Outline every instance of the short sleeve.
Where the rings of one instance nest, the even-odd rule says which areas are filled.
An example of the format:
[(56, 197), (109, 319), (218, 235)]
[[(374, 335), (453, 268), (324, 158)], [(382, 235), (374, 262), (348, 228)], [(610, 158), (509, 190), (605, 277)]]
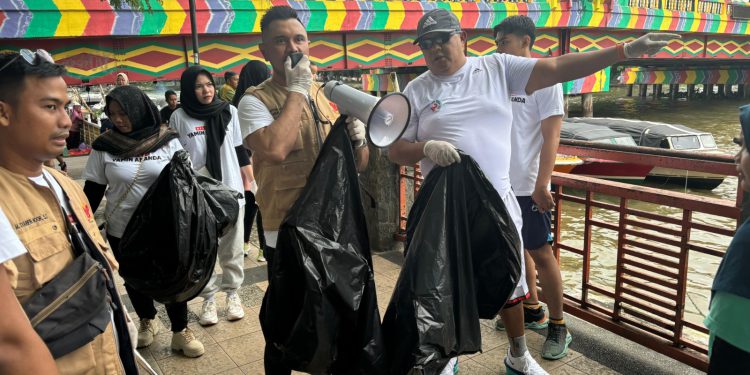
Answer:
[(551, 117), (564, 115), (564, 101), (562, 91), (562, 84), (557, 84), (538, 91), (534, 94), (537, 94), (536, 102), (538, 106), (539, 118), (542, 121)]
[(180, 114), (182, 111), (181, 109), (177, 109), (177, 110), (173, 112), (170, 118), (169, 123), (169, 127), (174, 129), (178, 134), (179, 141), (183, 148), (185, 148), (187, 144), (183, 134), (180, 128), (182, 125)]
[(526, 87), (529, 79), (537, 60), (533, 58), (519, 57), (507, 54), (494, 54), (490, 55), (497, 60), (497, 62), (503, 66), (504, 78), (508, 85), (509, 92), (512, 94), (526, 94)]
[(243, 143), (243, 139), (241, 135), (241, 131), (240, 126), (238, 115), (238, 111), (235, 107), (230, 105), (232, 109), (233, 114), (231, 122), (232, 128), (233, 147), (241, 146)]
[(260, 129), (268, 126), (275, 120), (268, 109), (258, 98), (253, 95), (244, 95), (240, 101), (238, 107), (238, 113), (241, 137), (243, 139)]
[(403, 140), (411, 142), (415, 142), (417, 138), (418, 131), (419, 119), (418, 112), (416, 108), (416, 104), (412, 97), (413, 92), (408, 85), (403, 93), (408, 99), (411, 109), (411, 111), (408, 125), (401, 138)]
[(93, 150), (90, 154), (85, 167), (81, 179), (91, 181), (101, 185), (108, 185), (107, 178), (105, 172), (105, 168), (104, 151)]
[(2, 210), (0, 210), (0, 238), (3, 238), (0, 242), (0, 264), (4, 263), (18, 256), (26, 253), (27, 251), (24, 245), (23, 245), (13, 229), (8, 219)]

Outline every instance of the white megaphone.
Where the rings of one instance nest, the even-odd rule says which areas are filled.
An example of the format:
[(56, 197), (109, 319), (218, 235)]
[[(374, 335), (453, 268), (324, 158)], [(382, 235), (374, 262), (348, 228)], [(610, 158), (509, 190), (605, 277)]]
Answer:
[(380, 98), (365, 93), (348, 86), (338, 81), (329, 81), (324, 86), (324, 95), (331, 101), (336, 104), (341, 114), (354, 117), (365, 123), (367, 127), (367, 134), (372, 144), (378, 147), (387, 147), (399, 139), (407, 128), (410, 116), (410, 104), (407, 98), (401, 93), (392, 93)]

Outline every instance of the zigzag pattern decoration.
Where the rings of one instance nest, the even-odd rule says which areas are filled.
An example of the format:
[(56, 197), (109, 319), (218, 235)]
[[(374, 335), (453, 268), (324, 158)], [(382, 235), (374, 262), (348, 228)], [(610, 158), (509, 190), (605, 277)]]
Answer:
[[(628, 0), (537, 0), (528, 3), (496, 2), (373, 1), (217, 0), (196, 0), (197, 17), (196, 26), (200, 34), (226, 34), (259, 33), (260, 19), (270, 6), (285, 4), (295, 8), (309, 32), (414, 31), (419, 18), (427, 11), (437, 8), (443, 8), (454, 12), (465, 29), (490, 29), (506, 17), (517, 14), (528, 15), (540, 28), (607, 28), (637, 30), (664, 30), (699, 33), (749, 35), (748, 22), (731, 20), (726, 13), (715, 14), (629, 7)], [(117, 36), (190, 35), (188, 0), (142, 0), (152, 7), (152, 12), (134, 11), (126, 6), (118, 10), (112, 9), (106, 0), (4, 0), (0, 12), (0, 38), (32, 38)]]
[(607, 68), (589, 76), (579, 79), (573, 81), (569, 81), (562, 84), (564, 94), (578, 94), (604, 92), (609, 91), (610, 85), (610, 67)]
[(746, 84), (750, 83), (750, 70), (734, 69), (706, 69), (674, 70), (645, 70), (641, 68), (628, 68), (622, 71), (618, 79), (623, 84), (727, 84), (731, 85), (738, 84)]
[[(554, 56), (558, 56), (560, 52), (559, 36), (557, 31), (549, 30), (538, 30), (536, 37), (535, 43), (532, 49), (532, 56), (538, 58)], [(491, 54), (496, 52), (496, 46), (494, 37), (489, 33), (482, 33), (473, 31), (468, 33), (467, 46), (467, 56), (482, 56)]]
[(706, 44), (706, 55), (715, 58), (750, 59), (750, 40), (743, 40), (739, 41), (735, 38), (719, 37), (708, 37)]
[[(623, 31), (603, 31), (591, 30), (585, 31), (573, 30), (571, 34), (570, 45), (571, 52), (586, 52), (610, 47), (619, 43), (623, 43), (631, 41), (640, 36), (641, 34)], [(657, 58), (703, 58), (705, 45), (703, 35), (685, 34), (682, 39), (672, 41), (663, 49), (653, 56)]]

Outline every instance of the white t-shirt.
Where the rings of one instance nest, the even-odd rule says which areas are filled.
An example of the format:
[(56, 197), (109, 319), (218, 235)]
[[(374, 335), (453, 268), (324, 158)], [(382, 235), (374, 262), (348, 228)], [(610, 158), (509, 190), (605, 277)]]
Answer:
[(1, 264), (18, 256), (25, 254), (27, 251), (25, 247), (17, 236), (4, 212), (0, 208), (0, 240), (0, 264)]
[[(180, 143), (176, 138), (157, 150), (137, 157), (127, 158), (117, 157), (109, 153), (95, 150), (91, 152), (82, 177), (85, 180), (108, 186), (105, 194), (108, 204), (106, 205), (105, 216), (107, 220), (107, 233), (114, 237), (121, 238), (128, 223), (139, 203), (147, 191), (154, 183), (163, 169), (171, 160), (175, 152), (183, 149)], [(138, 174), (131, 191), (125, 196), (129, 186), (135, 177), (137, 172)], [(138, 171), (141, 161), (144, 161), (139, 174)]]
[[(179, 133), (179, 140), (185, 150), (189, 152), (193, 167), (197, 171), (202, 170), (206, 165), (207, 143), (206, 144), (205, 122), (195, 119), (187, 115), (182, 108), (178, 108), (171, 116), (169, 125)], [(235, 147), (243, 145), (238, 118), (237, 108), (230, 105), (232, 117), (228, 125), (225, 137), (220, 149), (221, 156), (220, 161), (222, 173), (222, 183), (241, 194), (243, 198), (239, 199), (240, 207), (244, 206), (244, 186), (236, 153)]]
[[(449, 142), (476, 160), (483, 172), (501, 196), (510, 191), (509, 171), (511, 148), (510, 136), (513, 117), (510, 99), (512, 93), (525, 94), (525, 88), (536, 60), (503, 54), (495, 54), (481, 57), (468, 57), (466, 64), (451, 76), (438, 76), (429, 71), (421, 75), (407, 85), (404, 94), (410, 99), (412, 114), (409, 125), (402, 138), (408, 141), (440, 140)], [(426, 158), (421, 161), (422, 172), (426, 177), (435, 165)]]
[(510, 170), (510, 180), (515, 196), (529, 196), (533, 193), (539, 169), (539, 160), (541, 148), (544, 140), (541, 129), (541, 121), (554, 116), (561, 116), (565, 113), (561, 83), (536, 91), (532, 95), (516, 94), (511, 96), (513, 111), (512, 148)]
[(258, 130), (268, 126), (275, 120), (269, 110), (262, 101), (253, 95), (244, 95), (238, 105), (239, 120), (241, 131), (242, 139), (244, 139), (251, 134)]

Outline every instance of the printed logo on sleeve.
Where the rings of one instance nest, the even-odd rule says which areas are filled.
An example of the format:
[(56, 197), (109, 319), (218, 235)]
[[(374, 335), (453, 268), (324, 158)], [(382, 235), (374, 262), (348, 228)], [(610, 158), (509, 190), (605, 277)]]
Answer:
[(511, 96), (511, 102), (525, 104), (526, 102), (526, 97), (524, 96)]

